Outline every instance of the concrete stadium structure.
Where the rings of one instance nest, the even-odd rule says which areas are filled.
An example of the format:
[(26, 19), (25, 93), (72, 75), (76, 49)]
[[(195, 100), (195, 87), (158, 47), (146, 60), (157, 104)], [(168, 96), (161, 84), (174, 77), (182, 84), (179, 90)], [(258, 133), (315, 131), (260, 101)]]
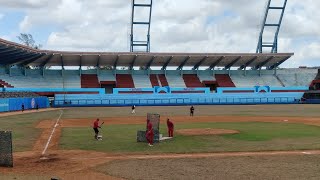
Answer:
[[(56, 106), (92, 106), (97, 105), (102, 106), (135, 105), (168, 105), (211, 104), (223, 104), (236, 103), (240, 104), (273, 103), (297, 103), (308, 89), (318, 83), (318, 69), (299, 68), (295, 69), (278, 69), (279, 65), (289, 59), (294, 53), (157, 53), (115, 52), (110, 53), (104, 52), (74, 52), (39, 50), (34, 49), (18, 44), (0, 39), (0, 83), (4, 91), (31, 91), (43, 95), (56, 97)], [(156, 88), (167, 87), (163, 92), (156, 92)], [(106, 102), (106, 100), (114, 99), (122, 103), (116, 103)], [(262, 88), (264, 93), (258, 92), (257, 87)], [(79, 67), (74, 70), (67, 69), (67, 67)], [(200, 94), (202, 98), (211, 100), (199, 100)], [(75, 99), (84, 101), (75, 103)], [(48, 68), (53, 66), (61, 69)], [(185, 99), (180, 103), (179, 98)], [(85, 67), (94, 67), (89, 70)], [(122, 91), (118, 88), (127, 88)], [(207, 89), (202, 92), (202, 88)], [(274, 98), (268, 100), (264, 98)], [(147, 100), (139, 103), (143, 99)], [(94, 100), (89, 102), (88, 99)], [(121, 93), (113, 93), (116, 91)]]

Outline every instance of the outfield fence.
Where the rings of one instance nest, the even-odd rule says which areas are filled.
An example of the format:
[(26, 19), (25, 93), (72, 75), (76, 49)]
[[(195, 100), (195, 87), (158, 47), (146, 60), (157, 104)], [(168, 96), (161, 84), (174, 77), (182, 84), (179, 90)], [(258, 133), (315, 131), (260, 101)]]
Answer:
[(85, 99), (63, 100), (55, 100), (55, 106), (59, 107), (60, 106), (70, 107), (79, 106), (129, 106), (133, 105), (144, 106), (150, 106), (183, 105), (230, 105), (253, 104), (296, 104), (300, 102), (300, 100), (293, 97), (274, 97), (270, 98), (182, 98), (160, 99), (162, 98), (156, 99)]

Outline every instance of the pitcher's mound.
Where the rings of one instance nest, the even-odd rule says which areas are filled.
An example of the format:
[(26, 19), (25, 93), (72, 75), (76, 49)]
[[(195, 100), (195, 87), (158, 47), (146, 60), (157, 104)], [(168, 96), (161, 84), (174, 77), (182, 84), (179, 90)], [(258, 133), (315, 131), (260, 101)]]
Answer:
[(183, 135), (215, 135), (232, 134), (236, 134), (240, 132), (235, 130), (221, 129), (217, 129), (205, 128), (203, 129), (185, 129), (177, 130), (176, 132)]

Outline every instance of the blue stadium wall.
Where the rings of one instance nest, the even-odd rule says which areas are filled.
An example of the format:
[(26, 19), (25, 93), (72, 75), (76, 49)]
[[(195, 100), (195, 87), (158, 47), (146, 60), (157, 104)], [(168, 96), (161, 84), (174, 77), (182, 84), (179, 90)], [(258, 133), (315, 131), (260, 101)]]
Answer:
[(25, 110), (31, 109), (35, 109), (37, 104), (39, 108), (48, 108), (49, 106), (49, 101), (47, 97), (36, 97), (34, 98), (1, 98), (0, 101), (0, 112), (19, 111), (21, 111), (22, 105), (23, 103), (24, 105)]
[[(57, 107), (105, 106), (129, 106), (133, 105), (140, 106), (164, 106), (171, 105), (169, 106), (186, 105), (213, 105), (236, 104), (295, 104), (299, 103), (305, 91), (308, 90), (308, 87), (273, 88), (268, 86), (259, 86), (252, 88), (218, 88), (216, 93), (211, 93), (205, 88), (172, 88), (168, 87), (159, 89), (155, 88), (127, 89), (115, 89), (114, 94), (56, 94), (54, 104)], [(201, 93), (189, 93), (189, 91), (201, 91)], [(185, 93), (171, 93), (175, 91), (183, 92)], [(148, 94), (141, 94), (141, 92), (148, 92)], [(167, 92), (165, 93), (160, 93), (160, 90)]]

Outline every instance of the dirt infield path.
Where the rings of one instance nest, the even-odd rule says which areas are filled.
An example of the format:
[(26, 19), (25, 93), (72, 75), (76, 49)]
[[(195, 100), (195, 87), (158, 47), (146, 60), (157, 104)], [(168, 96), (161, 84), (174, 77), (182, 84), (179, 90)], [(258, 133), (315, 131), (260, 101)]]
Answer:
[(16, 115), (25, 114), (40, 112), (52, 111), (62, 109), (60, 108), (45, 108), (47, 109), (32, 110), (25, 110), (24, 112), (20, 111), (8, 112), (0, 113), (0, 117), (4, 117)]
[(61, 177), (63, 179), (76, 179), (83, 180), (95, 178), (104, 180), (107, 179), (117, 180), (121, 178), (113, 177), (94, 171), (93, 167), (116, 160), (141, 159), (162, 159), (185, 158), (229, 157), (248, 156), (271, 156), (294, 155), (320, 155), (320, 151), (284, 151), (262, 152), (241, 152), (219, 153), (205, 153), (183, 154), (166, 154), (144, 155), (138, 155), (110, 154), (99, 152), (88, 151), (72, 150), (64, 151), (66, 150), (51, 150), (50, 153), (49, 159), (45, 160), (40, 160), (40, 155), (36, 152), (23, 152), (14, 154), (15, 159), (14, 161), (15, 167), (11, 169), (0, 169), (0, 172), (6, 173), (23, 174), (29, 174), (48, 175)]

